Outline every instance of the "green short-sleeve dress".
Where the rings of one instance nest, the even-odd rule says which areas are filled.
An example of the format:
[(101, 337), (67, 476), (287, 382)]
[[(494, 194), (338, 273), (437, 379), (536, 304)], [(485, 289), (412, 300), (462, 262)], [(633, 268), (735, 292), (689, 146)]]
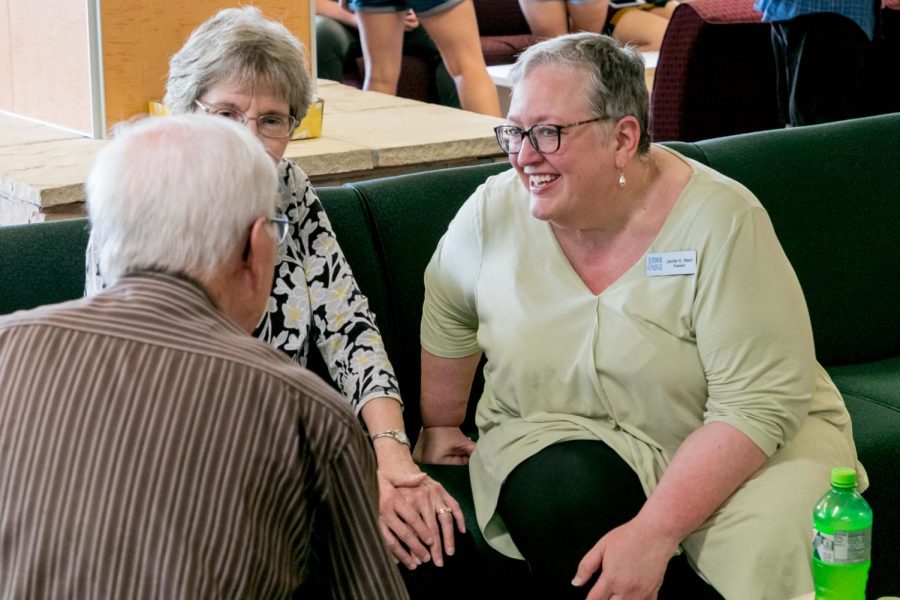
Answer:
[(572, 440), (597, 439), (614, 449), (637, 473), (647, 494), (651, 494), (683, 439), (707, 422), (722, 421), (742, 430), (771, 460), (682, 545), (694, 567), (729, 598), (793, 597), (812, 590), (809, 566), (810, 510), (827, 486), (831, 466), (857, 466), (863, 489), (867, 478), (856, 458), (849, 417), (840, 394), (816, 360), (810, 324), (803, 294), (764, 209), (746, 188), (707, 167), (678, 155), (692, 167), (693, 175), (645, 256), (598, 296), (591, 292), (572, 268), (547, 224), (530, 216), (528, 194), (512, 170), (489, 179), (463, 206), (439, 245), (426, 272), (426, 290), (421, 339), (424, 349), (440, 357), (464, 357), (482, 349), (488, 359), (484, 371), (485, 387), (476, 412), (480, 438), (469, 465), (478, 522), (488, 542), (506, 555), (522, 558), (495, 509), (502, 482), (519, 463), (551, 444)]

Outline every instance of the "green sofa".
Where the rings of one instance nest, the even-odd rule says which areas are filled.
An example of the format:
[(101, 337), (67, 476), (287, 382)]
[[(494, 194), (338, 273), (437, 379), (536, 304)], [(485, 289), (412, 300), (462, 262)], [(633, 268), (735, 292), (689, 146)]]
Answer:
[[(871, 486), (866, 494), (875, 516), (870, 598), (900, 592), (900, 390), (900, 245), (900, 113), (812, 127), (761, 132), (691, 143), (671, 142), (667, 145), (742, 182), (756, 194), (770, 214), (779, 238), (799, 277), (809, 305), (818, 356), (843, 393), (852, 417), (859, 455), (870, 476)], [(460, 205), (485, 178), (509, 167), (504, 163), (425, 172), (319, 189), (321, 198), (362, 290), (368, 295), (399, 378), (406, 404), (406, 427), (414, 439), (420, 428), (418, 404), (419, 368), (418, 330), (423, 296), (423, 271), (436, 244)], [(86, 220), (78, 220), (0, 228), (0, 314), (80, 296), (83, 286), (83, 253), (89, 229)], [(467, 506), (470, 528), (474, 525), (464, 472), (456, 468), (433, 470)], [(312, 360), (311, 368), (328, 377), (320, 361)], [(501, 561), (497, 569), (513, 568)]]

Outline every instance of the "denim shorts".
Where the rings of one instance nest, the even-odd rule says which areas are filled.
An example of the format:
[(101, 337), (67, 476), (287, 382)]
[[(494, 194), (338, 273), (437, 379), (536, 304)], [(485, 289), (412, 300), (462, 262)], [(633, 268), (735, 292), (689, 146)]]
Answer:
[(349, 4), (351, 9), (356, 12), (404, 12), (408, 9), (414, 10), (417, 15), (427, 17), (447, 10), (463, 2), (465, 0), (350, 0)]

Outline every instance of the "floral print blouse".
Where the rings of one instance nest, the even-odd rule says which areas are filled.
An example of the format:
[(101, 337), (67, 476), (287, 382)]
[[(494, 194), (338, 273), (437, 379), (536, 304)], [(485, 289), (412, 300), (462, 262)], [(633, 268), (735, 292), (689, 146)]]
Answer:
[[(333, 380), (356, 414), (371, 399), (384, 396), (400, 400), (398, 384), (366, 297), (361, 293), (337, 241), (327, 216), (306, 174), (293, 162), (286, 159), (279, 164), (278, 172), (281, 191), (280, 208), (291, 222), (287, 240), (279, 249), (272, 292), (266, 310), (255, 332), (256, 336), (284, 352), (302, 366), (306, 366), (312, 340), (319, 350)], [(93, 249), (93, 237), (87, 248), (86, 294), (91, 295), (105, 288)]]

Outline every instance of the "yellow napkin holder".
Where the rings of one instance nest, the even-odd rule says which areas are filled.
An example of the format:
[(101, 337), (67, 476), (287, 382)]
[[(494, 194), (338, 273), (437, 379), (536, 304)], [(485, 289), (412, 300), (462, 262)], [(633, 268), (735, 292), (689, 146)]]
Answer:
[(310, 104), (306, 116), (303, 118), (291, 137), (292, 140), (298, 140), (316, 138), (321, 137), (323, 123), (324, 109), (324, 99), (318, 98)]
[(170, 114), (168, 109), (161, 101), (155, 100), (150, 100), (148, 104), (148, 112), (150, 116), (164, 116)]

